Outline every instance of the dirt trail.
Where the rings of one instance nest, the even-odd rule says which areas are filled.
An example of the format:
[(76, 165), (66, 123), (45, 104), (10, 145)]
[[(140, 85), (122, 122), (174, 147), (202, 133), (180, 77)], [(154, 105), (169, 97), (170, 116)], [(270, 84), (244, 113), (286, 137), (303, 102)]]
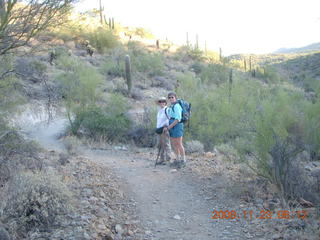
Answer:
[[(121, 176), (136, 202), (138, 213), (144, 226), (146, 227), (148, 235), (145, 239), (155, 239), (159, 240), (170, 239), (184, 240), (231, 239), (248, 239), (242, 236), (241, 223), (239, 220), (214, 220), (210, 219), (212, 209), (218, 209), (222, 210), (238, 208), (239, 204), (233, 200), (228, 200), (224, 193), (223, 177), (218, 177), (209, 185), (198, 179), (186, 170), (174, 172), (170, 172), (170, 167), (164, 166), (154, 168), (153, 162), (149, 159), (145, 159), (123, 152), (99, 151), (89, 151), (87, 156), (97, 162), (107, 165)], [(207, 194), (203, 191), (208, 188), (213, 189), (211, 193)]]
[[(129, 197), (134, 200), (137, 214), (142, 225), (146, 230), (143, 239), (165, 240), (198, 240), (221, 239), (248, 239), (244, 234), (242, 230), (244, 225), (241, 219), (231, 220), (216, 220), (210, 219), (212, 210), (235, 210), (239, 208), (239, 203), (225, 194), (225, 177), (221, 176), (214, 176), (213, 180), (201, 180), (191, 173), (187, 168), (173, 173), (168, 166), (161, 166), (154, 169), (153, 157), (148, 158), (140, 154), (132, 153), (128, 151), (102, 150), (94, 150), (87, 148), (82, 150), (82, 154), (94, 162), (106, 166), (117, 174), (122, 181), (123, 191)], [(61, 118), (55, 120), (49, 125), (42, 123), (37, 123), (30, 127), (24, 127), (24, 129), (31, 138), (37, 141), (46, 149), (63, 150), (63, 144), (57, 138), (64, 126), (65, 121)]]

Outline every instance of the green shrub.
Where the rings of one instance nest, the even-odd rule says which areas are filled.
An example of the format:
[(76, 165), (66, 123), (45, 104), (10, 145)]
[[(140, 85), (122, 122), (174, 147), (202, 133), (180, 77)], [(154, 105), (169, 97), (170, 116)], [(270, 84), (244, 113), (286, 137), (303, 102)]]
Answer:
[(12, 55), (7, 55), (3, 56), (0, 56), (0, 113), (1, 111), (0, 118), (0, 122), (8, 116), (14, 110), (15, 110), (19, 103), (21, 103), (25, 100), (22, 93), (23, 91), (22, 85), (12, 71), (14, 70), (14, 63), (13, 65), (14, 60)]
[(305, 140), (307, 144), (306, 148), (310, 155), (313, 160), (319, 160), (320, 158), (320, 101), (318, 97), (316, 103), (310, 103), (306, 106), (305, 121), (306, 130), (305, 133)]
[(100, 68), (102, 73), (116, 77), (124, 77), (125, 73), (124, 56), (119, 56), (117, 57), (107, 57), (104, 61)]
[(255, 106), (255, 101), (257, 97), (254, 90), (259, 87), (258, 83), (235, 82), (232, 90), (232, 94), (230, 98), (230, 92), (229, 85), (225, 83), (217, 87), (214, 85), (201, 84), (201, 79), (195, 77), (190, 74), (183, 74), (178, 77), (178, 80), (181, 84), (181, 88), (178, 89), (178, 96), (186, 99), (192, 103), (192, 114), (190, 124), (190, 130), (188, 134), (194, 138), (201, 141), (207, 149), (213, 147), (214, 145), (230, 141), (241, 135), (245, 131), (247, 122), (245, 121), (251, 116), (254, 111)]
[(150, 77), (159, 75), (163, 75), (164, 67), (164, 61), (163, 57), (164, 56), (159, 53), (142, 53), (138, 55), (133, 55), (132, 59), (131, 57), (132, 62), (132, 66), (133, 70), (140, 72), (146, 73)]
[(112, 31), (106, 28), (99, 27), (99, 28), (93, 30), (88, 32), (85, 32), (83, 35), (84, 38), (90, 41), (90, 44), (95, 48), (101, 53), (104, 53), (109, 49), (115, 48), (119, 43), (117, 38), (113, 33)]
[(200, 77), (202, 81), (202, 83), (207, 84), (220, 84), (224, 82), (227, 82), (229, 77), (229, 68), (226, 67), (226, 66), (219, 64), (208, 64), (207, 66), (203, 67), (203, 68), (200, 74)]
[[(175, 51), (174, 59), (179, 60), (184, 60), (191, 59), (195, 61), (202, 61), (206, 59), (206, 55), (205, 57), (203, 50), (202, 52), (199, 48), (195, 48), (190, 46), (183, 46), (179, 48), (178, 48), (176, 52)], [(210, 60), (210, 57), (213, 57), (213, 55), (210, 55), (209, 58)]]
[(20, 237), (18, 239), (25, 238), (28, 232), (31, 231), (51, 228), (57, 224), (57, 218), (68, 213), (71, 208), (70, 199), (71, 201), (71, 195), (67, 188), (63, 184), (62, 182), (52, 175), (44, 174), (23, 173), (16, 176), (10, 183), (5, 193), (5, 198), (0, 202), (2, 212), (1, 219), (5, 222), (9, 222), (14, 227), (13, 231)]
[(111, 142), (119, 141), (123, 141), (130, 128), (131, 123), (125, 113), (128, 109), (125, 99), (121, 95), (117, 94), (112, 94), (109, 98), (108, 102), (107, 107), (99, 107), (94, 105), (76, 113), (75, 119), (72, 124), (76, 127), (75, 131), (77, 134), (80, 129), (88, 136), (94, 139), (99, 139), (102, 137), (107, 140)]
[(258, 67), (256, 70), (256, 77), (264, 80), (265, 82), (270, 83), (280, 83), (281, 79), (275, 68), (271, 66), (266, 66), (264, 67)]
[(66, 105), (67, 113), (71, 128), (71, 132), (76, 135), (80, 126), (77, 121), (74, 121), (73, 117), (87, 111), (90, 107), (94, 106), (96, 102), (100, 95), (98, 88), (99, 85), (102, 81), (102, 76), (98, 73), (96, 69), (72, 57), (66, 56), (61, 56), (58, 60), (58, 67), (64, 70), (64, 72), (57, 74), (56, 79), (60, 84), (62, 96)]

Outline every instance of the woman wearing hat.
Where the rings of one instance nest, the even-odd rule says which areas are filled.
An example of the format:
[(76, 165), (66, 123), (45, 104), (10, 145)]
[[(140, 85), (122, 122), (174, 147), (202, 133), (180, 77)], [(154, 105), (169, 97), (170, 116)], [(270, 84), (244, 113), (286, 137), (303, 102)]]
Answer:
[(158, 147), (160, 155), (160, 161), (156, 164), (165, 164), (166, 161), (170, 161), (171, 149), (169, 133), (163, 129), (169, 125), (169, 118), (170, 118), (167, 112), (167, 101), (165, 97), (160, 97), (157, 101), (158, 107), (159, 105), (159, 110), (157, 114), (157, 133), (159, 134), (158, 141)]

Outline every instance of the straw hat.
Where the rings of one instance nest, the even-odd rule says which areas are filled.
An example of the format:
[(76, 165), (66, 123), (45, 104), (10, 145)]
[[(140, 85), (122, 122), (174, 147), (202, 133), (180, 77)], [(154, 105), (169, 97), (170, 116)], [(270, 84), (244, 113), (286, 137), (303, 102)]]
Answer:
[(166, 97), (159, 97), (156, 101), (157, 104), (159, 101), (165, 101), (167, 104), (167, 100)]

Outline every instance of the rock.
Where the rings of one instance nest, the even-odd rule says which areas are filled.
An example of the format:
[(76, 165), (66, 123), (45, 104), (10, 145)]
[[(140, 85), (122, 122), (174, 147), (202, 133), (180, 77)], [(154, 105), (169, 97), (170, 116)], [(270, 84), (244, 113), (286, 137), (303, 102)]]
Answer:
[(181, 220), (181, 217), (179, 215), (175, 215), (173, 218), (177, 220)]
[(147, 230), (146, 232), (145, 230), (145, 235), (151, 235), (153, 233), (151, 231)]
[(97, 224), (97, 229), (103, 231), (107, 228), (106, 227), (104, 224), (99, 224), (98, 226)]
[(86, 240), (90, 240), (92, 238), (86, 233), (84, 233), (84, 239)]
[(9, 234), (6, 229), (2, 226), (0, 224), (0, 240), (11, 240), (11, 238)]
[(311, 175), (313, 177), (320, 179), (320, 168), (318, 168), (311, 170), (310, 176)]
[(120, 224), (116, 224), (115, 226), (115, 230), (117, 234), (122, 235), (124, 231), (121, 225)]
[(272, 237), (273, 240), (281, 239), (281, 236), (278, 234), (274, 234)]
[(210, 152), (207, 152), (203, 155), (207, 158), (214, 158), (216, 155), (214, 153)]
[(173, 173), (177, 172), (177, 169), (172, 169), (168, 172)]
[(127, 235), (129, 236), (133, 236), (134, 235), (133, 231), (129, 230), (128, 229)]
[(112, 238), (110, 235), (106, 235), (102, 237), (101, 240), (113, 240), (113, 236)]
[(64, 153), (60, 153), (59, 156), (59, 163), (62, 165), (66, 165), (68, 162), (69, 164), (68, 155)]

